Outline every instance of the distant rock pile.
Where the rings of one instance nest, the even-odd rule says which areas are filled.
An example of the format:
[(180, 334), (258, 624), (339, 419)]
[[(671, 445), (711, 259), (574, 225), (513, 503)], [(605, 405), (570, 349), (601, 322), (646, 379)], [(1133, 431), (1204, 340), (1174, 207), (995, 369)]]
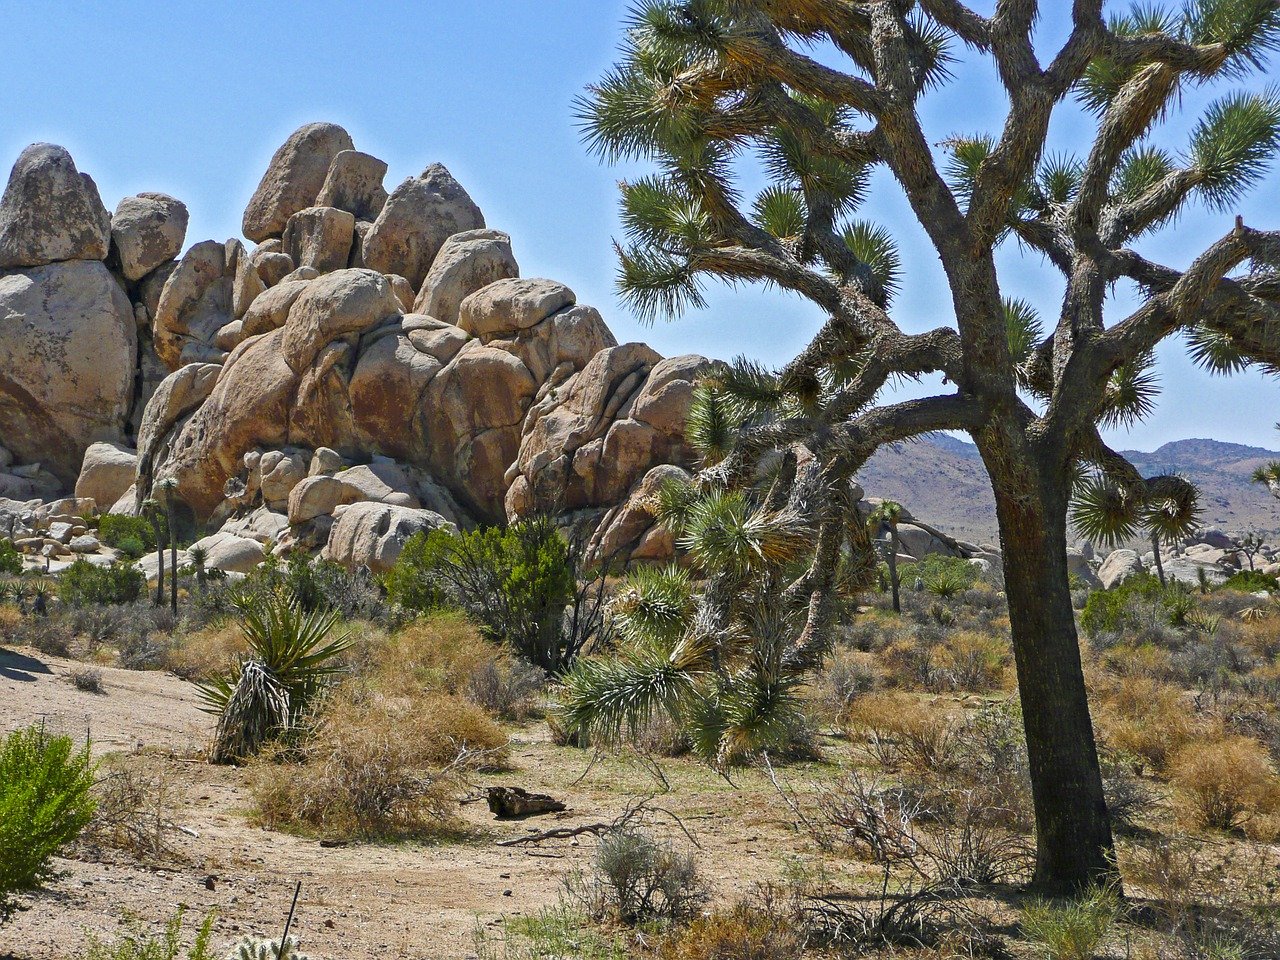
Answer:
[[(135, 512), (168, 480), (188, 521), (216, 531), (218, 554), (231, 564), (303, 550), (378, 569), (389, 565), (410, 533), (450, 523), (465, 526), (548, 512), (588, 536), (594, 554), (623, 560), (671, 556), (674, 545), (646, 511), (646, 495), (693, 462), (682, 429), (702, 357), (663, 358), (641, 343), (618, 345), (600, 314), (554, 280), (521, 278), (509, 235), (487, 227), (483, 213), (439, 163), (385, 191), (386, 163), (356, 150), (348, 132), (331, 123), (302, 126), (276, 151), (243, 216), (243, 232), (253, 249), (236, 239), (185, 244), (188, 213), (181, 201), (155, 192), (124, 198), (109, 215), (93, 182), (60, 146), (33, 144), (17, 160), (0, 204), (0, 494), (0, 513), (38, 523), (43, 503), (74, 492), (76, 511)], [(65, 558), (61, 538), (42, 538), (38, 549)]]
[[(1240, 571), (1253, 570), (1267, 575), (1280, 576), (1280, 546), (1260, 542), (1248, 543), (1243, 538), (1231, 536), (1219, 529), (1210, 527), (1203, 529), (1174, 545), (1162, 549), (1161, 564), (1166, 578), (1188, 584), (1198, 584), (1202, 576), (1210, 585), (1218, 585)], [(1097, 585), (1111, 588), (1140, 573), (1157, 574), (1155, 551), (1143, 553), (1130, 549), (1113, 550), (1105, 558), (1094, 557), (1092, 548), (1085, 544), (1088, 557), (1096, 566)]]

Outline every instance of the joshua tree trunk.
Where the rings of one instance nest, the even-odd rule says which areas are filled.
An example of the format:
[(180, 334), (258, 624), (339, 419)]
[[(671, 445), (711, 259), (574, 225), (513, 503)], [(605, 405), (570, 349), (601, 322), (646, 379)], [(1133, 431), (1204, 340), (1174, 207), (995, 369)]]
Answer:
[(1160, 539), (1158, 534), (1153, 533), (1151, 539), (1153, 550), (1153, 557), (1159, 580), (1162, 586), (1167, 586), (1166, 576), (1163, 565), (1161, 550)]
[(157, 524), (155, 528), (157, 543), (158, 575), (155, 605), (160, 606), (164, 605), (165, 569), (165, 562), (164, 558), (165, 548), (165, 544)]
[(172, 510), (170, 507), (169, 532), (170, 562), (170, 603), (172, 612), (176, 615), (178, 610), (178, 575), (176, 538), (172, 516)]
[(901, 613), (900, 600), (900, 585), (897, 564), (898, 542), (896, 526), (889, 525), (889, 549), (887, 561), (889, 570), (892, 595), (892, 607), (895, 613)]
[(1012, 470), (993, 468), (1002, 459), (989, 458), (1003, 549), (1007, 596), (1033, 791), (1038, 852), (1035, 885), (1049, 892), (1071, 892), (1090, 882), (1115, 882), (1115, 868), (1108, 861), (1113, 841), (1089, 710), (1071, 599), (1065, 542), (1069, 487), (1065, 478), (1039, 478), (1026, 465)]

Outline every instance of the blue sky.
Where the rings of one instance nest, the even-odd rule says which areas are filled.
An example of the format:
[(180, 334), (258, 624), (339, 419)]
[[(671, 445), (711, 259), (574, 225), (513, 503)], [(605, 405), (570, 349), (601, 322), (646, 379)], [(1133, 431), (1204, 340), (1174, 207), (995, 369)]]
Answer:
[[(38, 139), (64, 144), (98, 184), (108, 206), (129, 193), (156, 189), (180, 197), (192, 211), (188, 242), (237, 235), (243, 209), (275, 147), (296, 127), (311, 120), (333, 120), (349, 129), (358, 147), (389, 162), (388, 188), (434, 161), (444, 162), (480, 204), (490, 225), (510, 231), (524, 275), (559, 279), (603, 311), (620, 340), (644, 339), (666, 354), (696, 352), (721, 358), (743, 353), (771, 364), (783, 363), (798, 351), (822, 320), (814, 308), (795, 299), (752, 288), (713, 292), (709, 309), (672, 324), (641, 327), (614, 299), (612, 238), (618, 235), (615, 182), (638, 169), (606, 168), (585, 153), (573, 115), (572, 100), (613, 61), (627, 7), (625, 0), (496, 0), (393, 2), (161, 2), (69, 3), (7, 3), (0, 53), (5, 109), (0, 115), (0, 164), (9, 165), (23, 146)], [(1254, 374), (1223, 380), (1194, 369), (1173, 341), (1159, 352), (1165, 393), (1155, 416), (1113, 441), (1148, 450), (1168, 440), (1195, 436), (1277, 447), (1277, 382)], [(890, 225), (902, 246), (906, 274), (894, 317), (913, 332), (951, 321), (949, 301), (935, 256), (890, 178), (876, 175), (872, 197), (859, 214)], [(998, 129), (1006, 104), (987, 64), (966, 59), (955, 68), (956, 80), (922, 105), (921, 116), (933, 141), (955, 134)], [(1229, 228), (1233, 215), (1196, 208), (1141, 250), (1179, 267)], [(1033, 300), (1047, 317), (1055, 315), (1062, 284), (1053, 273), (1011, 247), (1001, 255), (1005, 293)], [(1280, 171), (1273, 170), (1238, 210), (1256, 227), (1280, 228)], [(1053, 126), (1051, 150), (1083, 149), (1091, 122), (1070, 109)], [(1175, 148), (1213, 91), (1189, 90), (1183, 102), (1191, 116), (1172, 122), (1162, 142)], [(1046, 3), (1040, 43), (1047, 49), (1062, 36), (1064, 3)], [(1129, 301), (1121, 289), (1112, 305), (1117, 318)]]

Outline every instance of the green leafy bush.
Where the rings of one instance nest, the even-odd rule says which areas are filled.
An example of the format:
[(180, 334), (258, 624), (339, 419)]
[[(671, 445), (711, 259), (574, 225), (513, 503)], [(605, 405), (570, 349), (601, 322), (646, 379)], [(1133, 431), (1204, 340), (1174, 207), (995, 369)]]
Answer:
[(135, 536), (129, 536), (120, 540), (116, 546), (125, 556), (132, 560), (136, 560), (142, 557), (147, 552), (147, 548), (143, 541)]
[(125, 604), (134, 602), (142, 596), (146, 588), (146, 579), (142, 572), (130, 563), (116, 564), (106, 567), (97, 566), (82, 558), (73, 563), (62, 574), (59, 581), (58, 596), (69, 606)]
[(1194, 602), (1187, 590), (1180, 585), (1163, 586), (1156, 577), (1146, 573), (1140, 573), (1107, 590), (1095, 590), (1089, 594), (1081, 615), (1081, 627), (1088, 634), (1095, 637), (1103, 633), (1114, 633), (1158, 623), (1175, 623), (1186, 618)]
[[(134, 540), (142, 544), (143, 549), (139, 554), (156, 549), (156, 529), (151, 520), (147, 518), (108, 513), (101, 516), (98, 523), (98, 538), (103, 544), (124, 550), (123, 541)], [(162, 517), (158, 520), (162, 535), (166, 528), (166, 524)]]
[(435, 530), (415, 534), (406, 542), (398, 559), (384, 579), (389, 598), (407, 610), (419, 613), (426, 613), (449, 607), (453, 604), (447, 581), (440, 574), (441, 569), (448, 561), (460, 537), (446, 530)]
[(1241, 570), (1224, 582), (1219, 588), (1225, 590), (1234, 590), (1247, 593), (1253, 593), (1261, 591), (1273, 592), (1280, 591), (1280, 579), (1273, 575), (1264, 573), (1254, 570)]
[(900, 572), (900, 578), (903, 583), (909, 584), (916, 579), (920, 580), (925, 590), (941, 598), (951, 598), (969, 589), (978, 581), (979, 571), (975, 565), (962, 558), (931, 554), (915, 564), (904, 565)]
[(96, 769), (86, 746), (77, 752), (69, 736), (49, 736), (39, 727), (33, 726), (10, 733), (0, 744), (0, 923), (8, 918), (16, 906), (14, 895), (35, 889), (52, 875), (51, 858), (76, 838), (93, 816), (94, 802), (90, 794)]
[(441, 530), (411, 538), (386, 581), (390, 596), (406, 608), (425, 612), (452, 604), (462, 607), (492, 641), (509, 643), (518, 654), (549, 673), (560, 673), (572, 662), (584, 637), (566, 629), (565, 612), (574, 600), (577, 581), (574, 559), (569, 545), (549, 518), (532, 518), (503, 529), (491, 528), (453, 534)]
[(21, 554), (10, 540), (2, 540), (0, 544), (0, 574), (21, 575), (23, 568)]

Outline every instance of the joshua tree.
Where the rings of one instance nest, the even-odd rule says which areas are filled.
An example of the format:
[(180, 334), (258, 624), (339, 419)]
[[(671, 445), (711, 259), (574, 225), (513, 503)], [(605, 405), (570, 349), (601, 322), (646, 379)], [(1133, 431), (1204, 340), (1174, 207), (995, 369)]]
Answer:
[(164, 605), (165, 589), (165, 529), (166, 525), (162, 523), (161, 507), (158, 501), (148, 498), (140, 506), (142, 515), (149, 517), (156, 542), (158, 568), (156, 594), (154, 605), (160, 606)]
[(208, 552), (204, 547), (193, 546), (188, 550), (195, 576), (197, 588), (202, 595), (204, 591), (207, 581), (207, 568)]
[[(580, 103), (589, 144), (602, 158), (654, 163), (658, 172), (621, 185), (627, 243), (619, 246), (621, 295), (643, 320), (703, 305), (703, 280), (774, 285), (808, 299), (829, 318), (808, 346), (775, 374), (736, 364), (721, 384), (749, 412), (722, 457), (698, 476), (702, 488), (735, 489), (783, 451), (805, 449), (785, 506), (812, 530), (809, 563), (778, 594), (808, 611), (794, 644), (808, 656), (829, 637), (848, 481), (879, 446), (938, 430), (967, 431), (978, 446), (995, 494), (1035, 807), (1038, 886), (1063, 891), (1116, 880), (1111, 832), (1081, 667), (1068, 578), (1065, 534), (1073, 481), (1088, 464), (1108, 491), (1108, 516), (1145, 526), (1157, 501), (1184, 519), (1194, 510), (1194, 491), (1179, 477), (1146, 478), (1103, 441), (1102, 430), (1144, 415), (1153, 407), (1152, 350), (1166, 338), (1183, 333), (1196, 360), (1219, 371), (1280, 362), (1280, 236), (1235, 222), (1185, 269), (1156, 262), (1131, 246), (1197, 200), (1225, 213), (1259, 178), (1280, 137), (1280, 100), (1248, 89), (1225, 92), (1172, 151), (1159, 145), (1162, 120), (1179, 109), (1182, 89), (1255, 72), (1280, 36), (1280, 13), (1274, 0), (1190, 0), (1182, 13), (1147, 5), (1104, 19), (1101, 0), (1073, 0), (1071, 33), (1056, 52), (1032, 36), (1040, 8), (1036, 0), (999, 0), (988, 17), (955, 0), (648, 0), (637, 5), (619, 62)], [(874, 168), (884, 168), (902, 190), (946, 275), (955, 322), (921, 334), (907, 334), (891, 316), (900, 265), (888, 229), (850, 218)], [(919, 122), (919, 101), (948, 79), (948, 50), (958, 44), (991, 61), (1010, 103), (1002, 129), (932, 143)], [(1060, 273), (1066, 284), (1061, 310), (1045, 330), (1029, 305), (1004, 297), (996, 253), (1011, 244)], [(1080, 157), (1044, 155), (1054, 111), (1073, 98), (1094, 114), (1096, 131)], [(877, 403), (886, 382), (941, 374), (943, 391), (924, 399)], [(1107, 292), (1121, 280), (1136, 284), (1142, 302), (1132, 315), (1104, 324)], [(771, 184), (750, 202), (735, 180), (758, 157)], [(694, 626), (719, 622), (714, 608), (729, 602), (712, 580)]]
[(177, 541), (175, 517), (175, 499), (174, 492), (177, 486), (176, 479), (169, 478), (159, 482), (157, 486), (163, 491), (166, 523), (170, 556), (170, 603), (172, 612), (176, 615), (178, 608), (178, 579), (177, 556)]
[(892, 608), (897, 613), (901, 613), (900, 598), (900, 587), (897, 563), (897, 556), (900, 551), (897, 531), (903, 510), (900, 504), (886, 500), (881, 503), (870, 515), (867, 522), (878, 531), (882, 529), (887, 530), (888, 537), (887, 561), (892, 597)]

